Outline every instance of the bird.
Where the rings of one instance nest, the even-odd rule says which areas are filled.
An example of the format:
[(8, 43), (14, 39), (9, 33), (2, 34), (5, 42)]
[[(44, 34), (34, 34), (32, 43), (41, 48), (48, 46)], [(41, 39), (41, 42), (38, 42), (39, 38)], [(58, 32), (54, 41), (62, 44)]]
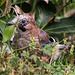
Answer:
[[(67, 46), (68, 45), (59, 44), (59, 43), (55, 41), (55, 39), (47, 34), (44, 30), (37, 28), (37, 24), (36, 26), (35, 21), (33, 17), (29, 15), (18, 15), (20, 16), (16, 16), (12, 21), (8, 22), (8, 25), (14, 25), (18, 22), (19, 22), (17, 27), (17, 31), (18, 31), (16, 35), (12, 36), (11, 40), (12, 40), (13, 45), (13, 49), (16, 48), (16, 49), (20, 49), (24, 47), (24, 49), (26, 45), (28, 47), (30, 42), (31, 43), (32, 43), (31, 39), (29, 38), (34, 37), (34, 42), (38, 45), (40, 46), (40, 43), (43, 47), (47, 44), (48, 44), (53, 47), (53, 51), (54, 51), (54, 47), (53, 43), (54, 43), (57, 51), (56, 52), (53, 57), (53, 60), (57, 60), (57, 59), (60, 55), (62, 52), (59, 50), (62, 50), (66, 48)], [(71, 49), (71, 46), (68, 46), (69, 49)]]
[[(12, 41), (14, 45), (14, 48), (16, 43), (16, 48), (18, 49), (23, 47), (28, 46), (28, 44), (32, 42), (30, 39), (32, 37), (36, 38), (35, 39), (34, 42), (36, 42), (38, 44), (42, 44), (43, 42), (48, 43), (50, 38), (50, 37), (44, 30), (37, 28), (36, 23), (35, 25), (35, 21), (33, 17), (29, 15), (18, 15), (20, 16), (16, 16), (12, 21), (8, 22), (8, 25), (13, 25), (17, 23), (18, 21), (19, 23), (17, 29), (18, 33), (14, 36), (13, 37), (13, 41)], [(22, 40), (20, 39), (23, 38)]]

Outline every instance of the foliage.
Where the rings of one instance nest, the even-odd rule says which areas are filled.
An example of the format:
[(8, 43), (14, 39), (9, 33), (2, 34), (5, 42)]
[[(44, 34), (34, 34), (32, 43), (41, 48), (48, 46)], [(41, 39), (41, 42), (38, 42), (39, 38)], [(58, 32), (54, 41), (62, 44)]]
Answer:
[(44, 53), (42, 54), (52, 55), (52, 49), (53, 49), (50, 45), (46, 45), (45, 47), (40, 50)]
[(29, 46), (31, 51), (34, 50), (35, 46), (36, 48), (36, 43), (34, 42), (30, 43)]
[(0, 0), (0, 7), (4, 4), (6, 0)]
[[(36, 48), (37, 44), (34, 41), (35, 38), (31, 38), (32, 43), (29, 44), (29, 50), (25, 51), (26, 50), (21, 50), (24, 52), (20, 53), (21, 57), (17, 56), (20, 54), (18, 53), (14, 52), (19, 50), (15, 49), (14, 50), (11, 48), (11, 44), (10, 40), (14, 33), (15, 29), (15, 25), (9, 26), (8, 27), (7, 22), (11, 21), (16, 15), (14, 14), (14, 10), (10, 8), (16, 4), (25, 12), (30, 13), (28, 12), (32, 13), (35, 12), (35, 19), (37, 27), (42, 28), (42, 26), (44, 30), (50, 34), (53, 34), (53, 32), (55, 36), (55, 33), (57, 38), (60, 42), (59, 38), (60, 40), (63, 36), (62, 34), (65, 33), (69, 34), (68, 35), (75, 32), (75, 14), (74, 14), (69, 17), (65, 18), (62, 10), (64, 10), (64, 7), (67, 8), (71, 6), (73, 4), (74, 7), (70, 7), (73, 8), (75, 7), (75, 0), (67, 0), (70, 1), (70, 2), (64, 6), (62, 6), (63, 2), (63, 0), (49, 0), (49, 3), (46, 2), (46, 0), (11, 0), (10, 6), (9, 7), (12, 11), (7, 14), (4, 11), (5, 8), (3, 8), (5, 5), (5, 1), (7, 0), (1, 0), (0, 3), (0, 35), (1, 35), (0, 38), (0, 75), (32, 75), (75, 75), (75, 65), (74, 60), (75, 56), (74, 45), (70, 42), (75, 41), (75, 40), (70, 41), (65, 39), (63, 41), (64, 45), (68, 45), (69, 47), (69, 42), (72, 46), (70, 50), (69, 49), (67, 50), (65, 49), (59, 52), (63, 52), (59, 55), (62, 55), (56, 60), (52, 61), (52, 59), (57, 50), (56, 51), (57, 47), (55, 47), (55, 45), (51, 46), (48, 44), (41, 48), (42, 49)], [(55, 51), (52, 51), (54, 46), (55, 49)], [(26, 2), (26, 1), (30, 1), (30, 4)], [(60, 37), (57, 36), (57, 33), (60, 36)], [(8, 43), (5, 43), (6, 42)]]
[[(31, 51), (30, 53), (27, 49), (27, 51), (23, 51), (23, 53), (21, 53), (21, 58), (18, 57), (18, 52), (16, 56), (14, 53), (14, 51), (16, 51), (11, 49), (11, 53), (10, 54), (6, 53), (8, 48), (6, 50), (7, 45), (4, 46), (3, 44), (4, 48), (2, 47), (0, 51), (1, 51), (0, 54), (1, 55), (0, 60), (0, 71), (1, 71), (0, 73), (6, 75), (10, 74), (13, 75), (13, 74), (15, 75), (19, 75), (23, 74), (21, 75), (29, 74), (33, 75), (37, 74), (41, 75), (42, 74), (49, 75), (53, 75), (51, 74), (56, 75), (54, 74), (59, 75), (57, 74), (62, 75), (66, 75), (64, 74), (70, 75), (70, 74), (74, 75), (75, 73), (75, 66), (71, 65), (70, 62), (72, 61), (73, 63), (73, 60), (68, 60), (69, 57), (70, 59), (71, 55), (69, 51), (68, 54), (68, 58), (66, 58), (67, 56), (67, 52), (65, 51), (66, 52), (64, 56), (64, 52), (61, 58), (60, 56), (57, 60), (56, 60), (50, 64), (52, 52), (52, 47), (49, 46), (51, 45), (47, 45), (44, 47), (39, 51), (40, 53), (43, 52), (43, 56), (41, 53), (41, 57), (36, 54), (38, 53), (35, 53), (31, 55)], [(72, 46), (71, 50), (72, 51), (73, 48)], [(32, 44), (34, 43), (29, 43)], [(72, 52), (71, 53), (73, 54), (73, 52)], [(48, 54), (48, 58), (47, 56)]]
[[(15, 25), (13, 25), (8, 27), (4, 30), (3, 34), (3, 38), (2, 42), (6, 42), (6, 41), (10, 40), (11, 36), (13, 36), (13, 32), (15, 27)], [(11, 30), (10, 31), (10, 29), (11, 29)]]
[[(51, 23), (49, 26), (48, 24), (45, 30), (45, 31), (49, 33), (49, 32), (52, 33), (57, 33), (57, 34), (65, 32), (66, 33), (75, 32), (75, 23), (74, 18), (75, 20), (75, 13), (74, 15), (68, 18), (64, 18), (59, 21), (61, 22), (55, 23), (57, 22)], [(54, 26), (55, 26), (55, 27), (54, 28)]]
[(54, 5), (50, 2), (48, 4), (42, 1), (41, 1), (37, 3), (35, 16), (36, 24), (37, 26), (41, 28), (44, 24), (46, 24), (48, 20), (52, 17), (53, 17), (56, 12), (56, 9)]

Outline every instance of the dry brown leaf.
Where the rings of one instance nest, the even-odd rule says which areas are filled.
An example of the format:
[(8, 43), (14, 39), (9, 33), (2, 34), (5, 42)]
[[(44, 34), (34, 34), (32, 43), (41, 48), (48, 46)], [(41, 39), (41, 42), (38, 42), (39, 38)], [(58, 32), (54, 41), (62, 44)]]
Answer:
[(15, 10), (17, 11), (14, 11), (18, 14), (23, 15), (24, 13), (20, 8), (19, 6), (15, 5)]

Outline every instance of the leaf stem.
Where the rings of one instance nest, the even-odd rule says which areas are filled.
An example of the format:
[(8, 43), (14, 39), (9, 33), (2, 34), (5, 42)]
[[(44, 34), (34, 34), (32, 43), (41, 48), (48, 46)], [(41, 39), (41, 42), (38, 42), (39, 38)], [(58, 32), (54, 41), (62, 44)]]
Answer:
[(6, 22), (2, 20), (0, 20), (2, 23), (6, 24)]
[(18, 49), (14, 49), (16, 50), (19, 51), (17, 50), (22, 50), (30, 46), (26, 46)]
[(48, 22), (40, 29), (43, 29), (47, 26), (50, 21), (52, 21), (52, 18), (53, 20), (55, 16), (64, 8), (68, 5), (70, 5), (68, 4), (72, 1), (69, 0), (66, 4), (65, 6), (64, 6), (60, 9), (59, 10), (55, 15), (54, 13), (54, 16), (48, 20)]

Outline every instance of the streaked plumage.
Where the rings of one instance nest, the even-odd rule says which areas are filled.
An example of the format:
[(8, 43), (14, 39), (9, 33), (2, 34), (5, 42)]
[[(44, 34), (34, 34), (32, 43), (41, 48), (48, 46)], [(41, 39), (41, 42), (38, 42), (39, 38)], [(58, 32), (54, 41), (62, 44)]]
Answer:
[[(12, 25), (17, 23), (18, 22), (19, 22), (17, 30), (18, 32), (14, 37), (13, 41), (14, 45), (15, 48), (15, 45), (17, 49), (18, 47), (18, 49), (26, 46), (30, 43), (31, 43), (30, 37), (35, 37), (35, 40), (34, 41), (39, 44), (40, 43), (44, 43), (42, 42), (48, 43), (50, 38), (50, 36), (44, 31), (40, 29), (39, 30), (35, 24), (35, 21), (31, 16), (27, 15), (21, 15), (16, 17), (10, 22), (8, 22), (9, 25), (13, 24)], [(23, 40), (20, 39), (23, 38)]]
[[(31, 37), (35, 37), (34, 43), (35, 42), (38, 44), (43, 44), (41, 45), (45, 46), (45, 44), (50, 44), (50, 36), (44, 31), (40, 29), (38, 29), (35, 23), (35, 21), (32, 16), (26, 15), (21, 15), (16, 17), (10, 22), (8, 22), (9, 25), (13, 25), (17, 23), (18, 22), (19, 22), (17, 30), (18, 32), (13, 38), (13, 48), (17, 48), (18, 49), (22, 48), (26, 46), (28, 46), (28, 44), (32, 42), (30, 39)], [(54, 38), (51, 37), (51, 39), (53, 39), (55, 44), (56, 44), (56, 50), (57, 50), (53, 57), (53, 60), (55, 60), (60, 56), (61, 52), (61, 51), (58, 50), (62, 49), (62, 51), (65, 47), (66, 49), (66, 45), (62, 45), (58, 43), (54, 40)], [(68, 47), (71, 48), (71, 46)], [(54, 48), (53, 49), (54, 51)]]

